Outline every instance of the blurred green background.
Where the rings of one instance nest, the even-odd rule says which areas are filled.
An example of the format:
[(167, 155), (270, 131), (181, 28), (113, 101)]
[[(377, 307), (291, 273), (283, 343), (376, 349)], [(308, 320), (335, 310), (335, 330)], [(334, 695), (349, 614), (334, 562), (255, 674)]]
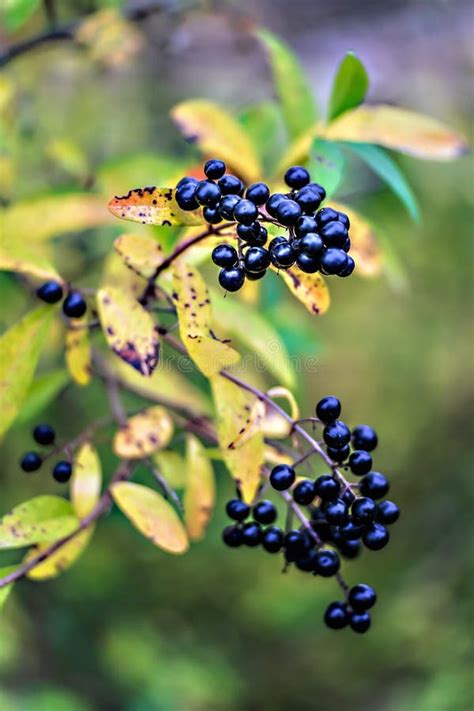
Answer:
[[(473, 403), (472, 260), (472, 163), (469, 156), (453, 163), (427, 163), (406, 158), (400, 161), (419, 198), (423, 214), (421, 226), (411, 224), (402, 207), (361, 165), (354, 164), (338, 194), (378, 224), (390, 267), (388, 276), (331, 281), (333, 304), (327, 316), (313, 320), (300, 306), (297, 330), (289, 313), (285, 329), (286, 295), (267, 285), (262, 299), (268, 318), (280, 324), (291, 355), (317, 355), (317, 372), (299, 372), (297, 396), (303, 413), (310, 414), (318, 397), (332, 392), (342, 398), (345, 416), (351, 423), (368, 422), (376, 427), (381, 441), (375, 462), (392, 480), (392, 496), (403, 508), (389, 548), (344, 564), (349, 583), (368, 582), (380, 592), (372, 631), (366, 636), (328, 631), (320, 621), (326, 604), (337, 597), (335, 583), (294, 572), (282, 576), (278, 561), (255, 550), (227, 550), (220, 543), (224, 503), (233, 490), (231, 480), (219, 469), (217, 509), (205, 540), (183, 558), (165, 555), (141, 538), (117, 511), (103, 521), (83, 559), (60, 579), (41, 584), (23, 582), (16, 587), (0, 619), (0, 711), (225, 711), (284, 710), (470, 711), (474, 701), (468, 663), (472, 629), (470, 615)], [(336, 64), (349, 47), (357, 51), (372, 78), (369, 99), (393, 102), (436, 116), (470, 136), (473, 9), (468, 2), (332, 2), (248, 0), (187, 5), (164, 1), (163, 10), (139, 26), (146, 39), (138, 56), (117, 66), (104, 65), (64, 43), (32, 52), (9, 64), (3, 72), (20, 90), (14, 150), (22, 169), (9, 184), (4, 173), (2, 192), (8, 198), (77, 185), (103, 161), (131, 153), (185, 155), (186, 146), (167, 116), (174, 102), (193, 96), (221, 101), (236, 110), (271, 95), (269, 73), (261, 50), (245, 31), (253, 21), (281, 34), (300, 56), (319, 100), (326, 99)], [(16, 460), (29, 443), (29, 423), (12, 428), (1, 447), (2, 510), (39, 492), (60, 490), (46, 476), (22, 477)], [(106, 254), (120, 228), (104, 228), (60, 240), (58, 251), (68, 276), (94, 282), (99, 258)], [(75, 435), (104, 408), (99, 385), (79, 394), (72, 387), (53, 403), (43, 417), (60, 427), (63, 437)], [(1, 272), (1, 326), (9, 325), (33, 303), (18, 278)], [(45, 149), (58, 137), (73, 143), (87, 160), (81, 179)], [(43, 23), (37, 14), (14, 36), (0, 35), (3, 45), (38, 31)], [(85, 2), (56, 3), (65, 20), (92, 8)], [(107, 465), (107, 445), (100, 450)]]

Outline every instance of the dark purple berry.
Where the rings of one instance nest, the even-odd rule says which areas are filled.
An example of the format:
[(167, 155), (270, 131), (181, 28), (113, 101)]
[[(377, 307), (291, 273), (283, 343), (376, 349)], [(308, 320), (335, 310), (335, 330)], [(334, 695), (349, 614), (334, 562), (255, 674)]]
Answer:
[(324, 501), (336, 500), (340, 491), (340, 486), (339, 482), (330, 475), (322, 475), (316, 479), (315, 483), (315, 487), (316, 495), (320, 497)]
[(202, 180), (198, 185), (195, 192), (195, 196), (200, 205), (213, 207), (217, 205), (221, 197), (221, 191), (218, 185), (208, 180)]
[(345, 226), (337, 220), (337, 221), (330, 222), (324, 225), (319, 228), (319, 233), (327, 247), (341, 247), (343, 246), (348, 235)]
[(277, 516), (277, 512), (276, 508), (272, 502), (268, 500), (262, 500), (255, 505), (252, 510), (252, 515), (255, 521), (259, 523), (267, 525), (272, 523), (276, 520)]
[(204, 168), (204, 172), (208, 179), (212, 180), (216, 180), (222, 177), (226, 170), (226, 164), (222, 160), (216, 159), (210, 159), (205, 163)]
[(243, 192), (244, 186), (241, 180), (235, 176), (228, 173), (218, 180), (218, 185), (221, 191), (222, 195), (239, 195)]
[(316, 415), (321, 422), (328, 424), (335, 422), (341, 414), (341, 403), (335, 396), (326, 396), (319, 401), (316, 406)]
[[(347, 259), (347, 263), (345, 267), (345, 268), (338, 272), (338, 276), (344, 278), (350, 276), (353, 272), (355, 268), (355, 263), (354, 259), (350, 256), (348, 255)], [(345, 250), (347, 252), (348, 250), (349, 249)]]
[(219, 273), (219, 278), (218, 276), (219, 283), (224, 289), (230, 292), (236, 292), (243, 286), (245, 279), (245, 271), (240, 267), (233, 267), (228, 269), (222, 269)]
[(342, 249), (332, 248), (328, 248), (323, 251), (320, 259), (322, 272), (329, 275), (337, 275), (347, 267), (348, 256)]
[(350, 454), (350, 445), (345, 445), (344, 447), (340, 448), (327, 447), (327, 453), (330, 458), (335, 462), (341, 463), (346, 461)]
[(38, 424), (33, 431), (33, 438), (37, 443), (45, 446), (50, 445), (54, 442), (55, 438), (55, 433), (54, 428), (47, 424)]
[(280, 464), (273, 468), (270, 475), (270, 483), (273, 488), (279, 491), (283, 491), (291, 487), (296, 478), (296, 474), (294, 468), (286, 464)]
[(343, 525), (347, 522), (348, 518), (348, 509), (346, 504), (341, 499), (337, 499), (333, 501), (328, 501), (324, 504), (323, 508), (326, 519), (328, 523), (336, 525)]
[(350, 617), (349, 623), (352, 630), (358, 633), (365, 633), (370, 628), (371, 622), (370, 614), (367, 612), (353, 612)]
[(302, 209), (303, 213), (310, 214), (315, 212), (319, 206), (321, 202), (321, 194), (308, 185), (299, 190), (295, 197), (295, 201), (299, 204)]
[(52, 281), (47, 281), (39, 287), (36, 293), (39, 299), (49, 304), (58, 303), (63, 297), (63, 291), (62, 286), (58, 282)]
[(328, 446), (335, 448), (341, 448), (349, 443), (351, 434), (349, 429), (345, 423), (339, 420), (337, 420), (326, 425), (323, 430), (323, 439)]
[(221, 198), (217, 208), (221, 216), (226, 220), (233, 220), (234, 209), (238, 203), (241, 199), (238, 195), (228, 194)]
[(323, 549), (317, 552), (315, 563), (315, 572), (324, 577), (329, 577), (336, 574), (338, 572), (340, 565), (340, 560), (338, 554), (334, 551), (330, 549)]
[(302, 213), (300, 205), (293, 200), (287, 198), (280, 202), (276, 210), (276, 219), (282, 224), (286, 226), (291, 226), (295, 224)]
[(220, 244), (215, 247), (212, 252), (212, 259), (215, 264), (220, 267), (229, 268), (233, 267), (238, 260), (238, 255), (236, 250), (233, 246), (226, 244)]
[(286, 172), (284, 176), (285, 183), (290, 187), (295, 189), (299, 189), (307, 185), (310, 181), (310, 176), (308, 172), (304, 167), (300, 166), (291, 166)]
[(222, 221), (222, 217), (219, 211), (218, 207), (205, 207), (203, 211), (203, 216), (205, 221), (210, 224), (217, 224)]
[(377, 522), (382, 524), (389, 525), (395, 523), (398, 519), (400, 515), (400, 509), (396, 504), (388, 500), (380, 502), (377, 506), (376, 513), (375, 517)]
[(277, 217), (277, 209), (281, 202), (287, 200), (287, 198), (284, 194), (280, 193), (273, 193), (267, 201), (265, 207), (267, 212), (273, 217)]
[(35, 452), (28, 452), (21, 458), (20, 465), (22, 470), (29, 473), (37, 470), (41, 467), (42, 461), (40, 455)]
[(266, 203), (270, 196), (270, 191), (267, 185), (263, 182), (259, 182), (251, 185), (247, 188), (245, 195), (247, 199), (251, 201), (257, 205), (262, 205)]
[(375, 499), (381, 499), (389, 492), (389, 482), (385, 476), (380, 473), (374, 471), (368, 473), (360, 480), (359, 489), (361, 495)]
[(311, 233), (316, 233), (318, 228), (316, 220), (312, 217), (306, 215), (302, 215), (297, 221), (295, 227), (295, 233), (298, 237), (302, 237), (306, 234)]
[(270, 264), (270, 254), (265, 248), (261, 247), (251, 246), (245, 254), (244, 263), (246, 271), (256, 273), (261, 272), (268, 268)]
[(348, 601), (352, 609), (357, 612), (362, 612), (368, 610), (375, 604), (377, 597), (375, 590), (370, 585), (360, 583), (354, 586), (349, 590), (348, 597)]
[(245, 199), (241, 199), (237, 204), (234, 209), (234, 219), (238, 222), (242, 224), (249, 225), (253, 223), (257, 218), (258, 214), (258, 210), (255, 204), (249, 200)]
[(238, 224), (237, 227), (237, 233), (239, 237), (243, 240), (252, 244), (259, 238), (261, 231), (260, 223), (257, 221), (253, 221), (250, 225)]
[(177, 203), (180, 208), (185, 211), (193, 211), (199, 209), (199, 204), (197, 201), (195, 196), (197, 187), (200, 183), (189, 182), (182, 185), (176, 190), (175, 197)]
[(379, 550), (386, 546), (389, 541), (390, 535), (388, 530), (384, 525), (377, 523), (373, 523), (364, 533), (362, 537), (363, 542), (366, 547), (371, 550)]
[(222, 538), (225, 544), (230, 547), (238, 547), (243, 544), (243, 540), (242, 531), (240, 527), (234, 525), (225, 527), (222, 533)]
[(278, 268), (286, 269), (292, 266), (296, 259), (296, 253), (291, 244), (286, 240), (277, 244), (272, 247), (270, 246), (270, 255), (272, 264)]
[(371, 455), (367, 452), (363, 450), (356, 450), (350, 455), (349, 460), (349, 466), (353, 474), (357, 476), (362, 476), (366, 474), (371, 470), (372, 466), (372, 459)]
[(75, 291), (71, 291), (65, 299), (63, 303), (62, 307), (64, 314), (70, 318), (79, 318), (83, 316), (86, 312), (87, 308), (87, 304), (84, 298), (79, 292)]
[(313, 481), (308, 479), (301, 481), (294, 487), (293, 492), (293, 498), (296, 503), (302, 505), (310, 505), (316, 496), (315, 485)]
[(360, 497), (355, 500), (352, 505), (351, 510), (352, 517), (355, 523), (363, 525), (370, 524), (374, 519), (376, 511), (376, 505), (373, 499), (366, 497)]
[(319, 257), (315, 257), (308, 254), (304, 252), (300, 252), (297, 257), (297, 265), (303, 272), (308, 273), (315, 273), (319, 270), (320, 266), (320, 261)]
[(242, 541), (244, 545), (251, 547), (255, 547), (261, 542), (262, 538), (262, 530), (259, 524), (255, 522), (247, 522), (242, 527)]
[(70, 479), (72, 472), (72, 467), (69, 461), (59, 461), (54, 467), (52, 473), (53, 477), (57, 482), (62, 483), (66, 483)]
[(241, 522), (245, 520), (248, 516), (250, 512), (250, 506), (243, 501), (239, 499), (231, 499), (226, 505), (226, 512), (229, 517), (236, 521)]
[(324, 621), (327, 627), (337, 630), (346, 627), (349, 621), (349, 617), (345, 603), (341, 602), (332, 602), (326, 610), (324, 617)]
[(357, 425), (352, 431), (352, 444), (354, 448), (369, 452), (374, 450), (377, 446), (378, 440), (376, 432), (369, 425)]
[(331, 221), (335, 221), (339, 219), (339, 213), (331, 208), (327, 207), (323, 207), (316, 215), (316, 220), (318, 225), (321, 226), (325, 225)]
[(262, 541), (262, 545), (265, 550), (270, 553), (275, 553), (280, 551), (282, 547), (283, 543), (284, 535), (281, 529), (275, 526), (271, 526), (263, 530)]

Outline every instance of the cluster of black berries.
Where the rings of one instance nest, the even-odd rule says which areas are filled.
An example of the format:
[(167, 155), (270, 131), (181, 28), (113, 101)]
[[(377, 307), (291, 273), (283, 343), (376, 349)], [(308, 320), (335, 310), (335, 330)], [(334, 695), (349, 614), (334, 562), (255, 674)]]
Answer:
[[(53, 445), (55, 440), (55, 431), (49, 424), (38, 424), (33, 431), (33, 438), (36, 443), (44, 447), (49, 447)], [(43, 457), (35, 451), (30, 451), (24, 454), (20, 462), (22, 470), (29, 473), (36, 471), (40, 468), (43, 462)], [(65, 460), (61, 460), (55, 464), (52, 471), (52, 475), (55, 480), (60, 483), (65, 483), (70, 479), (72, 472), (72, 468), (71, 463)]]
[[(86, 301), (80, 292), (71, 290), (64, 299), (62, 307), (64, 314), (69, 318), (80, 318), (86, 313), (87, 307)], [(49, 304), (57, 303), (63, 299), (63, 288), (58, 282), (52, 281), (47, 281), (40, 286), (36, 292), (38, 297), (43, 301)]]
[[(237, 221), (238, 248), (228, 244), (222, 244), (213, 249), (212, 258), (215, 264), (220, 267), (219, 282), (227, 291), (238, 291), (246, 279), (255, 280), (262, 278), (270, 264), (279, 269), (287, 269), (296, 263), (301, 270), (307, 273), (320, 272), (327, 275), (350, 276), (356, 264), (348, 253), (351, 245), (348, 231), (350, 226), (349, 219), (345, 214), (328, 207), (319, 208), (326, 195), (324, 188), (316, 183), (311, 183), (308, 171), (299, 165), (288, 168), (284, 180), (291, 190), (287, 193), (270, 193), (269, 186), (262, 182), (252, 184), (244, 191), (244, 184), (238, 177), (225, 173), (226, 165), (222, 160), (212, 159), (206, 162), (204, 169), (207, 179), (200, 181), (192, 177), (183, 177), (176, 186), (176, 201), (182, 210), (195, 210), (202, 206), (204, 219), (213, 226), (225, 220)], [(278, 225), (287, 230), (287, 236), (277, 236), (266, 246), (268, 235), (264, 221)]]

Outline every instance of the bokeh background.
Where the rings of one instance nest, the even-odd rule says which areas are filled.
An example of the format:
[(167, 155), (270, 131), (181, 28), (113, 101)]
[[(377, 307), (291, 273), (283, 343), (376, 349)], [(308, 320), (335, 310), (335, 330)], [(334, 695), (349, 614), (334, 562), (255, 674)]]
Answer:
[[(206, 538), (184, 558), (167, 556), (139, 537), (121, 515), (113, 512), (98, 528), (94, 541), (77, 566), (58, 579), (41, 585), (25, 581), (17, 586), (0, 618), (0, 710), (5, 711), (227, 711), (286, 710), (469, 711), (474, 703), (468, 663), (472, 629), (469, 605), (472, 556), (473, 333), (472, 328), (472, 162), (468, 156), (452, 163), (427, 163), (407, 158), (399, 160), (418, 195), (423, 214), (422, 225), (413, 225), (396, 199), (359, 164), (351, 168), (338, 194), (379, 225), (390, 268), (381, 277), (332, 281), (333, 306), (325, 317), (315, 320), (298, 309), (298, 328), (293, 327), (294, 310), (285, 317), (287, 296), (266, 286), (262, 297), (265, 313), (279, 326), (291, 355), (318, 355), (318, 372), (299, 372), (297, 393), (303, 412), (311, 412), (318, 397), (331, 392), (341, 397), (347, 420), (373, 423), (380, 435), (377, 468), (391, 476), (393, 497), (404, 511), (388, 548), (346, 563), (348, 581), (372, 583), (380, 594), (370, 635), (328, 632), (320, 620), (326, 605), (337, 596), (334, 582), (292, 572), (282, 576), (278, 561), (255, 550), (228, 551), (220, 543), (224, 503), (234, 488), (222, 470), (218, 472), (218, 506)], [(223, 102), (235, 110), (272, 95), (269, 72), (261, 49), (247, 32), (253, 22), (279, 33), (297, 52), (323, 105), (338, 61), (350, 47), (363, 59), (371, 78), (369, 99), (398, 103), (442, 119), (470, 137), (473, 8), (470, 2), (322, 2), (269, 0), (183, 4), (177, 0), (139, 26), (146, 39), (138, 56), (115, 67), (104, 67), (66, 43), (38, 49), (9, 64), (3, 71), (22, 89), (15, 149), (22, 171), (3, 190), (6, 196), (27, 196), (52, 188), (68, 188), (76, 179), (48, 147), (54, 139), (66, 139), (78, 147), (91, 174), (104, 161), (128, 154), (183, 155), (188, 150), (167, 116), (175, 101), (196, 96)], [(47, 477), (25, 478), (16, 464), (28, 441), (29, 422), (12, 429), (1, 447), (1, 510), (35, 494), (59, 489)], [(61, 260), (71, 274), (93, 279), (97, 262), (105, 255), (118, 231), (107, 229), (85, 232), (60, 242)], [(103, 407), (102, 391), (93, 387), (80, 397), (69, 389), (48, 408), (47, 417), (67, 437), (78, 433)], [(17, 277), (1, 273), (1, 328), (11, 323), (33, 303)], [(64, 21), (93, 9), (90, 1), (56, 3)], [(3, 46), (41, 29), (41, 15), (35, 15), (17, 35), (0, 34)], [(107, 467), (107, 445), (100, 450)]]

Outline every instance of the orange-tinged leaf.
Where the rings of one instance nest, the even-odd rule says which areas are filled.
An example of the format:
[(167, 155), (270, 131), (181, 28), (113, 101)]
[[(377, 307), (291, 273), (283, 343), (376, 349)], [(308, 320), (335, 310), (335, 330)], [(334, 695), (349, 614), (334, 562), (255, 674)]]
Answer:
[(156, 242), (153, 238), (141, 235), (129, 234), (123, 234), (115, 240), (114, 247), (117, 252), (122, 258), (127, 266), (135, 272), (143, 277), (148, 278), (152, 276), (159, 265), (161, 265), (164, 259), (163, 251), (160, 244)]
[(91, 513), (99, 500), (102, 480), (102, 471), (100, 461), (96, 450), (89, 442), (85, 442), (74, 457), (73, 466), (73, 472), (70, 485), (70, 494), (72, 503), (74, 510), (80, 519), (82, 519)]
[(278, 274), (283, 279), (290, 290), (304, 305), (311, 314), (316, 315), (322, 315), (328, 310), (330, 303), (330, 296), (328, 288), (323, 278), (319, 273), (309, 274), (302, 271), (296, 265), (286, 270), (279, 270)]
[(77, 319), (74, 323), (75, 328), (71, 328), (66, 331), (65, 340), (65, 359), (68, 370), (72, 378), (78, 385), (83, 386), (87, 385), (90, 381), (91, 377), (91, 359), (92, 351), (90, 341), (88, 328), (86, 327), (87, 319)]
[(176, 105), (171, 112), (171, 116), (188, 141), (196, 145), (206, 157), (218, 157), (227, 163), (229, 167), (247, 182), (251, 183), (259, 179), (262, 171), (258, 156), (249, 138), (240, 124), (226, 109), (210, 101), (197, 99), (182, 102)]
[(241, 446), (236, 449), (229, 448), (247, 421), (257, 398), (250, 393), (240, 388), (232, 382), (219, 375), (211, 377), (211, 384), (217, 416), (217, 425), (219, 442), (223, 458), (232, 476), (241, 488), (243, 497), (248, 503), (252, 502), (257, 492), (261, 479), (261, 466), (264, 460), (264, 444), (262, 431), (257, 431)]
[(97, 301), (98, 312), (104, 334), (109, 346), (123, 360), (145, 376), (149, 376), (157, 366), (159, 354), (159, 336), (157, 328), (150, 313), (131, 294), (114, 287), (109, 287), (98, 290)]
[(111, 492), (115, 502), (131, 522), (142, 534), (156, 545), (170, 553), (179, 554), (186, 552), (189, 546), (188, 539), (184, 526), (172, 506), (157, 492), (145, 486), (131, 482), (119, 482), (112, 485)]
[(109, 201), (108, 208), (115, 217), (136, 222), (143, 224), (164, 226), (181, 225), (197, 225), (204, 224), (201, 210), (191, 211), (184, 211), (180, 209), (174, 197), (175, 190), (171, 188), (146, 187), (133, 189), (123, 196), (116, 196)]
[(380, 273), (382, 266), (382, 257), (381, 252), (374, 229), (370, 223), (356, 211), (344, 204), (331, 201), (331, 207), (348, 215), (350, 222), (350, 228), (349, 232), (351, 241), (351, 249), (350, 254), (354, 258), (356, 265), (354, 273), (366, 276), (374, 276)]
[(17, 506), (0, 520), (0, 549), (16, 548), (47, 541), (52, 541), (72, 533), (78, 526), (79, 522), (69, 501), (57, 496), (38, 496)]
[(240, 359), (239, 354), (228, 345), (219, 341), (212, 337), (210, 329), (212, 324), (212, 314), (208, 288), (196, 268), (177, 260), (173, 268), (173, 297), (177, 310), (181, 338), (188, 351), (190, 356), (200, 370), (208, 377), (213, 375), (225, 367), (235, 363)]
[(127, 459), (136, 459), (146, 457), (167, 446), (172, 436), (174, 428), (172, 419), (164, 408), (157, 406), (148, 409), (130, 418), (125, 426), (116, 433), (113, 443), (114, 452), (120, 457)]
[[(92, 525), (75, 536), (46, 559), (28, 572), (27, 577), (33, 580), (43, 580), (55, 577), (62, 573), (73, 565), (84, 551), (91, 539), (95, 529)], [(34, 547), (28, 552), (24, 559), (25, 563), (45, 551), (52, 543), (46, 543)]]
[(215, 504), (215, 485), (213, 467), (206, 454), (206, 450), (198, 439), (192, 435), (188, 435), (186, 442), (186, 468), (187, 472), (186, 489), (183, 503), (186, 526), (191, 540), (198, 540), (203, 537)]
[(424, 159), (451, 160), (464, 154), (467, 150), (466, 142), (463, 136), (436, 119), (405, 109), (383, 104), (374, 106), (363, 105), (345, 113), (322, 130), (323, 137), (337, 141), (350, 141), (376, 144)]

